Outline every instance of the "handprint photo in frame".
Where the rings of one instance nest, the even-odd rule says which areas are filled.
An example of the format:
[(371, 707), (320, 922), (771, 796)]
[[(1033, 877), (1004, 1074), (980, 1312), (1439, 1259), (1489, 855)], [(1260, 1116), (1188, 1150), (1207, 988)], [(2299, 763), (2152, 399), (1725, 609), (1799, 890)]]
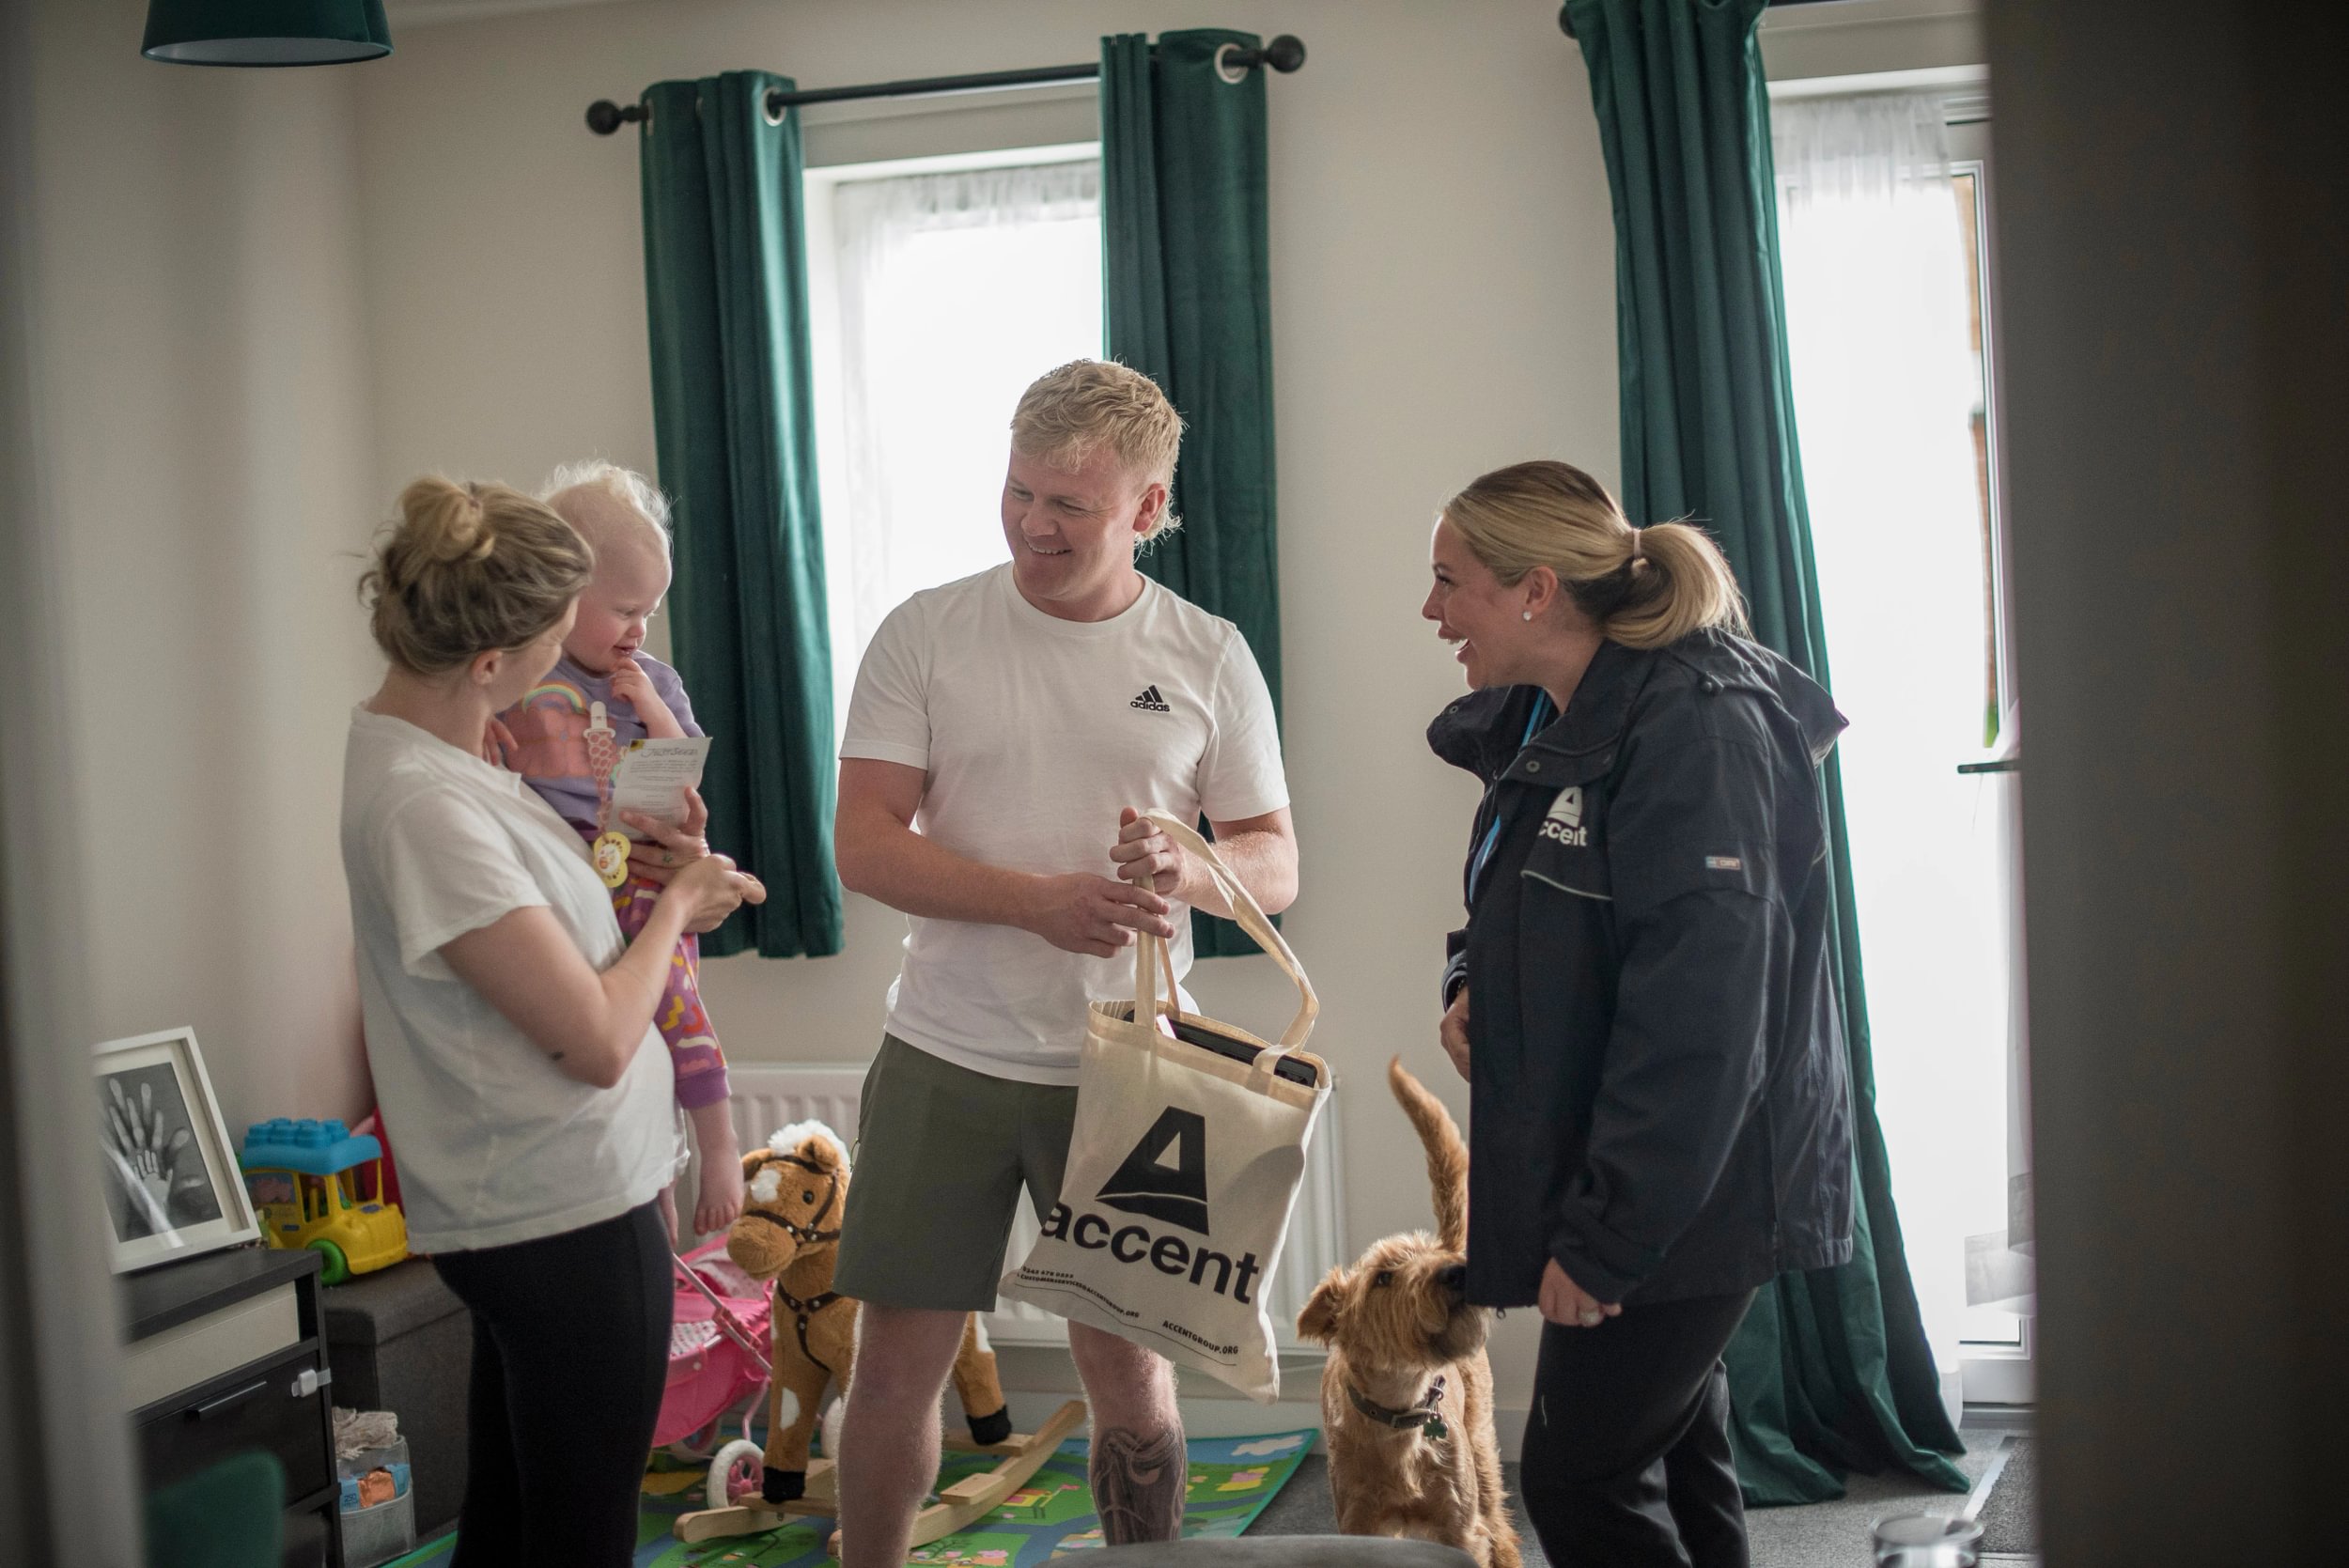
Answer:
[(101, 1157), (114, 1241), (113, 1267), (120, 1273), (257, 1239), (259, 1232), (192, 1029), (179, 1028), (99, 1045), (94, 1051), (98, 1087)]

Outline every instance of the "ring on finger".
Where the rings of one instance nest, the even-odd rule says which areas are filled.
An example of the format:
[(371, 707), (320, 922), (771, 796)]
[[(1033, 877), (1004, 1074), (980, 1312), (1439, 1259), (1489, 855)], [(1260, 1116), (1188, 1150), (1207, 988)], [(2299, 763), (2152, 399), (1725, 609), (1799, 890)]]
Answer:
[(1579, 1325), (1585, 1327), (1595, 1327), (1603, 1322), (1605, 1313), (1595, 1309), (1583, 1309), (1579, 1315)]

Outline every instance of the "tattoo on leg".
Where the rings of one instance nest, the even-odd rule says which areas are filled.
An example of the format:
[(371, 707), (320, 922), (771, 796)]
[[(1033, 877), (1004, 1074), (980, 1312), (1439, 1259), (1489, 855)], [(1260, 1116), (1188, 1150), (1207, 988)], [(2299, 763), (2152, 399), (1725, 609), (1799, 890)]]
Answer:
[(1089, 1467), (1092, 1491), (1107, 1545), (1114, 1545), (1140, 1542), (1173, 1540), (1179, 1536), (1187, 1482), (1187, 1454), (1180, 1428), (1165, 1429), (1146, 1436), (1130, 1429), (1117, 1428), (1096, 1434)]

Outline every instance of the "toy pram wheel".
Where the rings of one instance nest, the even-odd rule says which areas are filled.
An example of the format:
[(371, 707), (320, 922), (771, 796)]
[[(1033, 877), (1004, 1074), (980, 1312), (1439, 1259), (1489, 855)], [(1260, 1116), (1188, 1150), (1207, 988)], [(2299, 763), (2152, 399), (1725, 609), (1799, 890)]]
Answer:
[(707, 1491), (708, 1507), (714, 1510), (735, 1507), (748, 1498), (754, 1506), (759, 1506), (764, 1463), (762, 1445), (738, 1438), (723, 1445), (710, 1460)]

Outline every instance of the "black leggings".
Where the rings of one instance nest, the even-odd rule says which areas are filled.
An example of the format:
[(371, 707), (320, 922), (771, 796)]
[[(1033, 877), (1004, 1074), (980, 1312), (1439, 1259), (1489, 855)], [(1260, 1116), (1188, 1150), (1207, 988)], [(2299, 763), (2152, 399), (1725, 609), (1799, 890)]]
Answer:
[(664, 1386), (673, 1302), (668, 1236), (655, 1203), (609, 1220), (547, 1238), (434, 1257), (441, 1277), (472, 1312), (474, 1327), (466, 1493), (451, 1568), (626, 1568), (635, 1554), (640, 1488)]
[(1719, 1358), (1744, 1317), (1753, 1293), (1746, 1293), (1626, 1308), (1621, 1315), (1590, 1329), (1545, 1324), (1522, 1452), (1520, 1490), (1546, 1555), (1559, 1568), (1748, 1568), (1742, 1497), (1729, 1445), (1727, 1382)]

